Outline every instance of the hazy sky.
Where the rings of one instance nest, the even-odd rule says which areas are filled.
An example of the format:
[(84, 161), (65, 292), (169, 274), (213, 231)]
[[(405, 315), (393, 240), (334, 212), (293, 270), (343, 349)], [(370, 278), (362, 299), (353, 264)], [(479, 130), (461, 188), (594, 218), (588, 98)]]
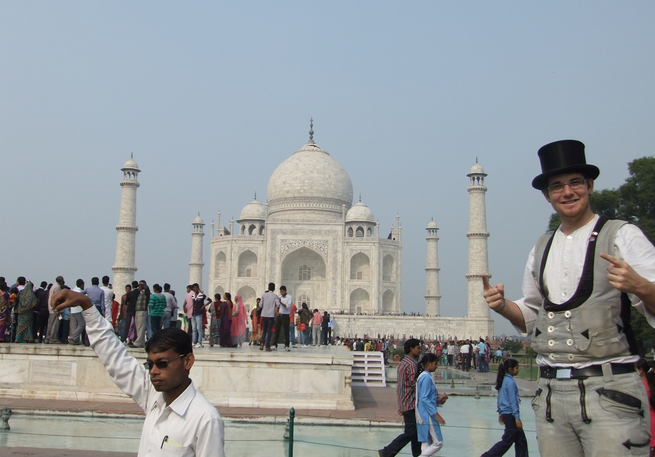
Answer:
[[(508, 298), (520, 298), (520, 282), (527, 255), (536, 238), (545, 230), (551, 208), (529, 182), (540, 172), (536, 149), (553, 140), (572, 138), (585, 142), (588, 160), (602, 169), (596, 188), (616, 188), (628, 177), (627, 162), (654, 153), (655, 3), (651, 1), (449, 2), (153, 2), (60, 2), (1, 1), (0, 6), (0, 156), (2, 160), (1, 194), (5, 202), (0, 273), (12, 281), (18, 275), (51, 282), (61, 273), (71, 285), (75, 279), (112, 274), (123, 165), (132, 152), (142, 171), (138, 190), (137, 277), (152, 282), (169, 282), (181, 292), (188, 281), (192, 222), (199, 211), (206, 222), (204, 275), (208, 277), (209, 225), (220, 208), (224, 226), (256, 195), (263, 203), (272, 170), (308, 141), (309, 118), (314, 116), (315, 141), (349, 171), (355, 192), (373, 211), (385, 236), (399, 213), (403, 230), (403, 311), (425, 311), (426, 227), (432, 216), (438, 225), (442, 315), (465, 316), (467, 299), (468, 180), (466, 176), (477, 157), (486, 172), (490, 270), (493, 282), (505, 282)], [(510, 326), (496, 318), (496, 333), (513, 332)]]

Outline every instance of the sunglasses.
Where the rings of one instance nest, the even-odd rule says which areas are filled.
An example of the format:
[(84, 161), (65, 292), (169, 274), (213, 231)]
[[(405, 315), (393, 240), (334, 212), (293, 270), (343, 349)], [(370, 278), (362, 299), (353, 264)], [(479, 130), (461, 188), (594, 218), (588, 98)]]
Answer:
[(155, 366), (159, 369), (164, 369), (168, 367), (169, 363), (173, 361), (186, 356), (188, 354), (183, 354), (179, 356), (172, 359), (166, 360), (162, 360), (155, 362), (146, 361), (143, 365), (147, 371), (149, 371)]

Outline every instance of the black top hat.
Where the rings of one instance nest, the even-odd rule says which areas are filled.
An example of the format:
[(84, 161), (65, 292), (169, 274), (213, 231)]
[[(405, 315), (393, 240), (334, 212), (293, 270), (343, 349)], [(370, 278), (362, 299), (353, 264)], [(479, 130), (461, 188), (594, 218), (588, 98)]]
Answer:
[(575, 172), (580, 172), (589, 178), (596, 179), (601, 171), (594, 165), (587, 164), (584, 150), (585, 146), (582, 142), (575, 140), (561, 140), (545, 145), (539, 149), (538, 154), (541, 163), (542, 173), (532, 181), (532, 185), (535, 189), (542, 190), (546, 187), (549, 178), (556, 175)]

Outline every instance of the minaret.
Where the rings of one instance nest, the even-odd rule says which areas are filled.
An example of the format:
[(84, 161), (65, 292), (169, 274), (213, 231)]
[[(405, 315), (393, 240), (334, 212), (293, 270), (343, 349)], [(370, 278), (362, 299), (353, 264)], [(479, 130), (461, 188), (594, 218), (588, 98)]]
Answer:
[(119, 218), (119, 222), (116, 228), (118, 233), (117, 240), (115, 262), (112, 268), (114, 274), (113, 285), (118, 295), (123, 293), (126, 284), (131, 284), (134, 279), (134, 275), (137, 270), (135, 263), (135, 239), (138, 228), (136, 225), (136, 202), (137, 190), (140, 185), (137, 178), (140, 171), (131, 154), (131, 158), (127, 161), (122, 169), (124, 174), (123, 179), (120, 183), (122, 190), (121, 204)]
[(466, 276), (468, 283), (468, 317), (489, 317), (489, 308), (483, 296), (482, 274), (492, 277), (488, 274), (488, 260), (487, 239), (489, 235), (486, 226), (486, 215), (485, 194), (487, 190), (484, 184), (484, 179), (487, 175), (478, 163), (476, 157), (476, 163), (467, 176), (471, 179), (468, 189), (470, 196), (470, 223), (467, 235), (469, 242), (468, 272)]
[(438, 229), (437, 224), (432, 220), (427, 227), (427, 254), (426, 279), (426, 316), (436, 316), (440, 315), (440, 307), (439, 280), (439, 273), (440, 269), (438, 263), (438, 237), (437, 233)]
[(199, 214), (194, 220), (192, 224), (193, 228), (192, 234), (192, 238), (191, 261), (189, 262), (190, 268), (189, 284), (197, 283), (202, 290), (202, 270), (204, 265), (203, 260), (203, 252), (204, 222)]

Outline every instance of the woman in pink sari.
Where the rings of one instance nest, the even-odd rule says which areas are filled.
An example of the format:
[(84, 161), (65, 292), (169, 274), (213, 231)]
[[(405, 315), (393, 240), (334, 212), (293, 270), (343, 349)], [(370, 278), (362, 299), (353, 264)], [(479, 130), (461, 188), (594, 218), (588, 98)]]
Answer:
[(235, 298), (236, 302), (234, 305), (232, 314), (231, 331), (232, 343), (233, 347), (238, 346), (240, 347), (246, 338), (247, 316), (246, 310), (241, 298), (238, 294)]

